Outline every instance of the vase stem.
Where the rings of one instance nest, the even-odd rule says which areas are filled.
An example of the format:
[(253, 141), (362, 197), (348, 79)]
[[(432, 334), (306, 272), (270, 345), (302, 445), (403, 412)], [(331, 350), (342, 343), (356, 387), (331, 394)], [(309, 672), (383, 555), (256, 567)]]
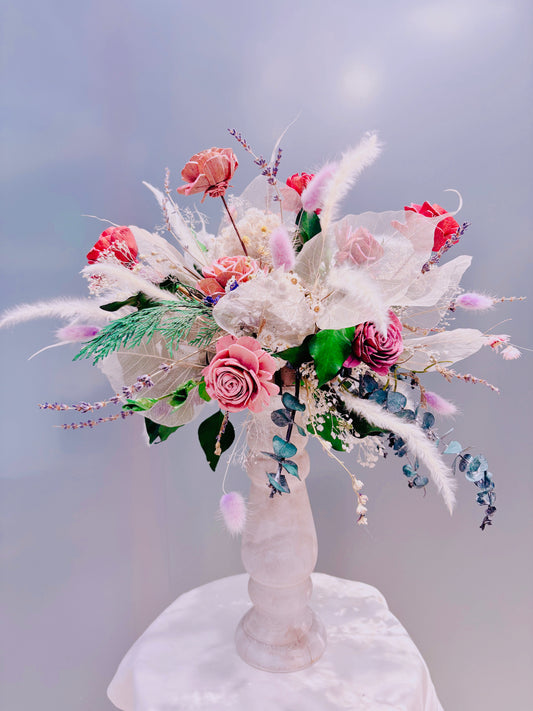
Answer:
[(309, 474), (309, 458), (305, 450), (306, 438), (293, 431), (292, 440), (299, 450), (292, 459), (297, 463), (299, 478), (287, 476), (291, 493), (269, 497), (267, 473), (276, 469), (275, 461), (260, 452), (272, 450), (272, 437), (281, 431), (271, 421), (271, 411), (283, 407), (278, 397), (273, 399), (272, 408), (254, 417), (248, 431), (249, 454), (246, 467), (251, 481), (248, 509), (249, 513), (242, 541), (242, 560), (250, 577), (248, 589), (253, 606), (241, 620), (236, 633), (237, 651), (246, 662), (255, 667), (272, 672), (289, 672), (306, 668), (319, 659), (325, 649), (326, 639), (324, 627), (309, 606), (312, 589), (311, 574), (316, 564), (318, 547), (315, 527), (304, 478)]

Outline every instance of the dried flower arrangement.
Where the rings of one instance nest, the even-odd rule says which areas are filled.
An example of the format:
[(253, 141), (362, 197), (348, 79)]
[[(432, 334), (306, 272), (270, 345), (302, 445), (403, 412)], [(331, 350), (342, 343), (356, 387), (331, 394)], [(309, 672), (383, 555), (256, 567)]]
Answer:
[[(136, 414), (144, 417), (149, 444), (163, 440), (196, 417), (211, 400), (218, 409), (199, 425), (199, 439), (212, 469), (236, 438), (230, 414), (246, 410), (256, 414), (269, 406), (272, 396), (282, 393), (282, 408), (272, 411), (272, 421), (281, 429), (272, 442), (273, 471), (267, 476), (265, 496), (290, 494), (290, 477), (298, 477), (292, 431), (318, 438), (330, 455), (359, 448), (359, 464), (370, 466), (390, 452), (407, 462), (402, 466), (409, 488), (425, 488), (430, 478), (419, 471), (423, 464), (451, 511), (454, 504), (455, 472), (460, 471), (476, 486), (477, 502), (485, 508), (481, 529), (491, 524), (495, 508), (494, 480), (484, 456), (466, 451), (458, 441), (437, 435), (434, 417), (454, 415), (456, 406), (422, 384), (426, 372), (496, 388), (481, 378), (453, 371), (452, 366), (486, 345), (509, 361), (521, 355), (508, 336), (484, 333), (474, 328), (449, 328), (455, 309), (485, 310), (506, 299), (461, 291), (459, 283), (472, 258), (461, 255), (441, 265), (442, 256), (459, 243), (468, 226), (436, 203), (411, 204), (402, 211), (340, 216), (338, 207), (363, 170), (376, 159), (381, 149), (376, 135), (367, 134), (359, 145), (313, 174), (299, 173), (282, 182), (278, 178), (282, 152), (278, 142), (269, 161), (254, 154), (242, 135), (232, 128), (230, 132), (259, 168), (260, 174), (239, 197), (225, 197), (239, 163), (231, 148), (211, 148), (193, 156), (182, 171), (183, 185), (177, 188), (179, 194), (221, 197), (225, 212), (217, 235), (208, 234), (202, 214), (180, 209), (171, 195), (168, 170), (163, 192), (147, 184), (161, 207), (171, 240), (137, 227), (111, 225), (87, 254), (88, 264), (82, 271), (89, 284), (89, 297), (18, 306), (2, 315), (0, 327), (43, 316), (63, 318), (68, 324), (57, 331), (57, 344), (83, 343), (75, 359), (90, 358), (102, 368), (116, 394), (96, 403), (42, 403), (41, 409), (90, 413), (114, 405), (120, 408), (115, 414), (62, 425), (66, 429), (88, 428)], [(230, 532), (240, 532), (246, 515), (243, 496), (233, 491), (222, 496), (221, 509)], [(350, 472), (357, 499), (358, 523), (367, 523), (367, 497), (361, 493), (362, 482)]]

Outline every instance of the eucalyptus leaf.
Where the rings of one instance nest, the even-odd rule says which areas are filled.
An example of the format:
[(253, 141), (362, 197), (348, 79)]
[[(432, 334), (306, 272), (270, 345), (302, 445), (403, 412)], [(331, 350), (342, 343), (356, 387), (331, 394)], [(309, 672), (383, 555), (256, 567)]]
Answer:
[(273, 473), (267, 473), (267, 476), (270, 483), (278, 492), (283, 493), (290, 493), (290, 490), (287, 484), (286, 477), (282, 474), (277, 482), (276, 475)]
[(443, 453), (444, 454), (459, 454), (462, 450), (462, 446), (458, 441), (452, 440), (454, 441), (449, 442)]
[(297, 452), (297, 448), (293, 443), (287, 442), (276, 434), (273, 438), (273, 445), (274, 453), (280, 457), (284, 458), (294, 456)]
[(294, 411), (298, 411), (302, 412), (306, 410), (306, 406), (298, 400), (295, 396), (288, 392), (284, 392), (282, 396), (282, 401), (284, 406), (289, 410)]
[(386, 407), (388, 411), (392, 413), (396, 413), (400, 412), (404, 408), (407, 403), (407, 398), (401, 393), (390, 390), (387, 393), (387, 400)]
[(274, 423), (275, 424), (280, 427), (285, 427), (289, 425), (291, 421), (290, 411), (286, 409), (280, 409), (272, 412), (271, 414), (271, 418)]
[(283, 460), (281, 463), (283, 467), (287, 472), (293, 476), (294, 476), (299, 479), (300, 478), (298, 472), (298, 465), (294, 462), (291, 460)]
[(435, 422), (435, 418), (433, 414), (430, 412), (425, 412), (422, 419), (422, 428), (425, 429), (429, 429), (433, 426)]

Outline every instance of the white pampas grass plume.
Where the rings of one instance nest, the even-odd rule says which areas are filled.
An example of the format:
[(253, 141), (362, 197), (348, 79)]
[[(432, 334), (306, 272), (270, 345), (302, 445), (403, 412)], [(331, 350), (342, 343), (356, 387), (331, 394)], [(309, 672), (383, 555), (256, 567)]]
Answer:
[(381, 406), (374, 402), (356, 397), (348, 393), (343, 393), (342, 396), (348, 406), (357, 414), (376, 426), (397, 433), (406, 443), (408, 448), (414, 457), (418, 457), (421, 462), (427, 467), (438, 490), (441, 494), (450, 513), (452, 513), (455, 502), (455, 492), (456, 482), (451, 472), (442, 459), (435, 445), (417, 425), (400, 420), (397, 416), (384, 410)]
[(65, 342), (83, 342), (92, 339), (100, 331), (100, 327), (94, 325), (70, 324), (57, 330), (56, 335), (59, 340)]
[(508, 346), (504, 348), (501, 354), (505, 360), (513, 360), (521, 357), (521, 353), (519, 349), (513, 346)]
[(436, 393), (431, 391), (425, 391), (424, 396), (428, 405), (438, 414), (445, 416), (450, 416), (457, 413), (457, 408), (455, 404)]
[(272, 261), (274, 268), (282, 268), (288, 271), (294, 268), (295, 262), (295, 254), (291, 239), (287, 230), (282, 224), (270, 234), (270, 246)]
[(464, 293), (458, 296), (455, 301), (456, 305), (468, 310), (484, 310), (492, 308), (494, 304), (494, 299), (486, 295), (473, 292), (468, 293)]
[(159, 301), (178, 301), (179, 299), (168, 291), (161, 289), (146, 279), (136, 274), (126, 267), (109, 263), (96, 263), (83, 268), (81, 273), (86, 277), (97, 276), (104, 276), (109, 278), (114, 281), (117, 288), (122, 289), (130, 293), (142, 292), (147, 296)]
[(335, 217), (337, 208), (352, 187), (363, 170), (374, 162), (380, 153), (381, 146), (375, 133), (368, 133), (361, 141), (358, 146), (344, 153), (333, 176), (329, 182), (324, 197), (324, 205), (320, 220), (324, 232)]
[(226, 527), (232, 535), (237, 535), (243, 532), (246, 519), (246, 504), (242, 495), (238, 492), (231, 492), (221, 496), (219, 507)]
[(307, 212), (313, 212), (322, 207), (325, 190), (329, 182), (333, 176), (337, 167), (337, 163), (331, 163), (323, 166), (314, 176), (302, 193), (301, 198), (303, 209)]
[(33, 304), (21, 304), (5, 311), (0, 318), (0, 328), (14, 325), (38, 318), (58, 318), (70, 320), (79, 318), (89, 321), (106, 322), (110, 320), (110, 315), (99, 308), (96, 302), (85, 299), (58, 299), (45, 302), (37, 302)]

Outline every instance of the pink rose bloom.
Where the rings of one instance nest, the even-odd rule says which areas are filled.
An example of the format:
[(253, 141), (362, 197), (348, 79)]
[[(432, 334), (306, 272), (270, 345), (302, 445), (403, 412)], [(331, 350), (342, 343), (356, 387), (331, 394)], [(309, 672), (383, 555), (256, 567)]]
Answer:
[(182, 179), (188, 184), (177, 188), (178, 193), (188, 195), (204, 192), (203, 201), (206, 195), (217, 197), (224, 195), (238, 165), (237, 158), (230, 148), (218, 148), (214, 147), (193, 155), (181, 172)]
[(280, 388), (272, 382), (272, 376), (279, 366), (278, 362), (263, 350), (257, 340), (251, 337), (236, 338), (230, 334), (219, 339), (216, 344), (216, 354), (211, 362), (202, 372), (205, 380), (207, 393), (220, 404), (221, 409), (231, 412), (238, 412), (247, 408), (254, 413), (260, 412), (269, 405), (271, 396), (278, 394)]
[(314, 174), (308, 174), (304, 172), (299, 174), (294, 174), (286, 180), (287, 187), (288, 186), (294, 190), (301, 196), (302, 192), (308, 185), (314, 176)]
[[(449, 238), (454, 236), (460, 227), (456, 220), (451, 216), (444, 219), (438, 223), (435, 229), (433, 251), (438, 252)], [(412, 211), (427, 217), (434, 217), (448, 212), (436, 203), (432, 205), (426, 201), (421, 205), (412, 204), (404, 207), (404, 211)]]
[(111, 253), (121, 262), (126, 266), (131, 269), (137, 261), (138, 247), (134, 236), (130, 229), (126, 226), (115, 226), (105, 229), (101, 234), (99, 239), (87, 255), (88, 263), (93, 264), (97, 262), (102, 253), (106, 252)]
[(344, 363), (344, 367), (354, 367), (363, 362), (370, 366), (370, 368), (380, 375), (386, 375), (390, 367), (397, 362), (403, 350), (402, 331), (402, 324), (394, 312), (388, 311), (390, 321), (386, 337), (380, 334), (373, 322), (365, 322), (356, 326), (354, 340), (352, 346), (352, 354)]
[(336, 239), (339, 250), (336, 256), (336, 260), (338, 264), (346, 261), (350, 261), (358, 265), (361, 265), (374, 262), (381, 258), (384, 253), (384, 249), (368, 230), (362, 226), (353, 231), (350, 227), (343, 234), (337, 235)]
[(258, 261), (249, 257), (241, 256), (230, 256), (221, 258), (217, 260), (209, 267), (202, 269), (205, 278), (198, 282), (197, 287), (201, 292), (207, 296), (215, 297), (224, 295), (226, 286), (233, 277), (237, 285), (246, 282), (258, 272), (261, 268)]

